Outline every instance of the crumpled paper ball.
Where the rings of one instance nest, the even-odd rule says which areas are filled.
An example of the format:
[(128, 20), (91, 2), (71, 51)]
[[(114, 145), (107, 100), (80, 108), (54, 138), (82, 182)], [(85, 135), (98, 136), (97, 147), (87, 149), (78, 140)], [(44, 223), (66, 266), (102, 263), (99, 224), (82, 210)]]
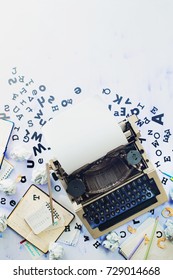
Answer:
[(47, 178), (47, 174), (46, 169), (45, 167), (38, 167), (40, 168), (35, 168), (32, 173), (32, 179), (31, 177), (32, 182), (34, 182), (36, 184), (43, 185), (47, 183), (48, 182)]
[(2, 191), (7, 195), (12, 195), (16, 193), (17, 186), (16, 185), (16, 181), (15, 181), (11, 179), (3, 179), (5, 180), (1, 180), (0, 183), (0, 191)]
[(50, 242), (49, 249), (49, 259), (52, 260), (57, 260), (62, 258), (64, 254), (64, 248), (60, 245), (56, 243), (52, 242), (51, 244)]
[(116, 248), (118, 248), (120, 240), (120, 238), (116, 232), (111, 232), (106, 236), (106, 240), (103, 241), (102, 244), (103, 247), (113, 252), (114, 252)]
[(0, 232), (2, 232), (6, 230), (7, 226), (7, 220), (6, 215), (5, 215), (1, 213), (0, 214)]
[(167, 220), (165, 224), (166, 228), (164, 230), (165, 235), (168, 240), (173, 241), (173, 221), (171, 220)]
[(27, 160), (32, 156), (32, 152), (31, 152), (23, 146), (18, 146), (14, 147), (10, 153), (10, 157), (13, 159), (17, 161), (22, 161)]

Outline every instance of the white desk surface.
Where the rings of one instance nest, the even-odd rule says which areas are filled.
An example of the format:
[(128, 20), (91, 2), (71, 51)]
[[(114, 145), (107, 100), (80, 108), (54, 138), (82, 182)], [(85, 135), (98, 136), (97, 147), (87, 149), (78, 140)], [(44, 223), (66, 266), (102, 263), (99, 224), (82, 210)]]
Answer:
[[(0, 204), (0, 211), (8, 214), (12, 211), (11, 200), (18, 202), (31, 183), (32, 168), (27, 168), (27, 161), (19, 162), (10, 159), (10, 150), (19, 145), (23, 145), (33, 153), (31, 158), (37, 168), (45, 163), (50, 155), (50, 150), (43, 151), (34, 156), (33, 147), (45, 141), (33, 138), (34, 132), (40, 133), (41, 126), (52, 117), (90, 95), (99, 94), (115, 116), (116, 121), (122, 120), (129, 113), (135, 113), (144, 123), (140, 128), (142, 135), (145, 140), (143, 144), (153, 163), (160, 161), (162, 170), (173, 175), (172, 154), (172, 124), (171, 120), (173, 99), (173, 62), (172, 49), (173, 45), (172, 20), (173, 3), (167, 0), (163, 1), (116, 1), (111, 0), (105, 1), (56, 1), (52, 0), (42, 1), (23, 1), (4, 1), (0, 14), (1, 43), (0, 64), (0, 118), (4, 114), (16, 124), (7, 151), (7, 159), (14, 165), (14, 169), (10, 176), (13, 180), (19, 174), (26, 177), (26, 182), (18, 184), (17, 193), (12, 196), (5, 196), (1, 191), (0, 200), (6, 198), (6, 205)], [(100, 246), (97, 248), (93, 245), (97, 240), (92, 239), (83, 226), (76, 247), (63, 244), (65, 252), (64, 259), (123, 259), (117, 250), (113, 253)], [(33, 258), (20, 243), (22, 238), (9, 228), (0, 235), (0, 259), (21, 259), (25, 260)], [(54, 188), (57, 183), (52, 178), (53, 197), (62, 203), (71, 207), (63, 190), (56, 192)], [(161, 206), (155, 211), (153, 216), (160, 216), (160, 222), (163, 226), (166, 220), (161, 215), (161, 211), (166, 206)], [(157, 111), (157, 115), (164, 114), (162, 125), (152, 119)], [(121, 235), (124, 231), (128, 237), (127, 224), (115, 231)], [(173, 183), (169, 180), (164, 186), (167, 193), (173, 188)], [(168, 142), (163, 141), (165, 133), (169, 128), (171, 135)], [(156, 149), (152, 143), (159, 136), (159, 145)], [(148, 213), (139, 218), (140, 223), (152, 213)], [(84, 235), (89, 236), (89, 241), (84, 241)], [(49, 255), (43, 255), (40, 259), (47, 259)], [(163, 180), (163, 175), (158, 171), (159, 177)], [(148, 135), (148, 130), (152, 130), (152, 135)], [(170, 161), (164, 160), (170, 155)], [(41, 187), (46, 191), (46, 186)], [(155, 106), (155, 111), (151, 112)], [(121, 238), (121, 242), (126, 239)]]

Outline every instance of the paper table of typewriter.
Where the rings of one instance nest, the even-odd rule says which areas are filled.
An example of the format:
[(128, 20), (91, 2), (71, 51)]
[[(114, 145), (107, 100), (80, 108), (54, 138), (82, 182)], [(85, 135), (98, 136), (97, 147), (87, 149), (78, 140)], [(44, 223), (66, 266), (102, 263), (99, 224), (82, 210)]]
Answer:
[(159, 178), (153, 166), (147, 156), (139, 140), (140, 133), (136, 125), (137, 117), (133, 115), (118, 124), (115, 122), (115, 118), (107, 108), (106, 104), (96, 95), (74, 106), (64, 112), (60, 113), (43, 128), (44, 135), (48, 143), (51, 147), (57, 160), (52, 161), (52, 166), (60, 179), (73, 204), (76, 213), (93, 237), (96, 238), (110, 231), (167, 201), (167, 197)]

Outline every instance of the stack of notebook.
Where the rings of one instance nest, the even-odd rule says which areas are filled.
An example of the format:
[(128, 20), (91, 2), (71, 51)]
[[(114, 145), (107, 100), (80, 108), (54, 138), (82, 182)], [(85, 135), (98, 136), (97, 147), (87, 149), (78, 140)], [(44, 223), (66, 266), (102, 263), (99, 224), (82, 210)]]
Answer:
[[(119, 252), (126, 258), (124, 259), (141, 260), (149, 259), (152, 260), (173, 260), (173, 245), (170, 241), (165, 239), (165, 241), (159, 244), (163, 247), (165, 248), (160, 248), (158, 245), (159, 238), (162, 233), (162, 237), (164, 236), (163, 229), (159, 223), (157, 219), (152, 218), (148, 218), (138, 227), (136, 233), (132, 234), (121, 244)], [(146, 242), (146, 237), (148, 240), (148, 242)]]
[(1, 168), (1, 167), (5, 154), (7, 147), (11, 134), (12, 130), (14, 126), (14, 123), (10, 121), (5, 121), (7, 120), (0, 119), (0, 170)]

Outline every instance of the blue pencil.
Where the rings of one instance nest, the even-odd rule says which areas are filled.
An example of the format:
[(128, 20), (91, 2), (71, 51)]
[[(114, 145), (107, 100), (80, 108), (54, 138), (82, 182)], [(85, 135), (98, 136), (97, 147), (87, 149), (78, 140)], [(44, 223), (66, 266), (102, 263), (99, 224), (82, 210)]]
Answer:
[(131, 258), (140, 246), (144, 240), (144, 237), (142, 237), (138, 244), (136, 246), (130, 254), (128, 258), (126, 259), (128, 260), (132, 259)]

